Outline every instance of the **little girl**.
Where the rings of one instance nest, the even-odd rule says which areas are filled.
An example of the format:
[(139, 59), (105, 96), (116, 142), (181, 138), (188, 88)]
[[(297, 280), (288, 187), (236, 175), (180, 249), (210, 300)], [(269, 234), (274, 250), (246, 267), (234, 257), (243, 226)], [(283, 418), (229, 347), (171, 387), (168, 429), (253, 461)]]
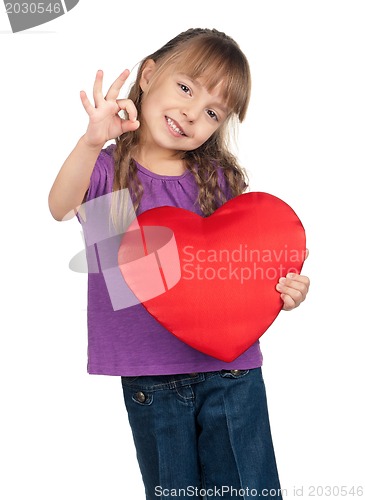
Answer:
[[(117, 78), (104, 97), (102, 91), (103, 72), (97, 72), (93, 90), (94, 107), (83, 90), (79, 95), (90, 120), (87, 129), (61, 168), (49, 194), (50, 211), (56, 220), (64, 220), (69, 213), (77, 213), (81, 204), (127, 188), (137, 215), (151, 208), (166, 205), (181, 207), (207, 217), (227, 200), (244, 192), (248, 187), (245, 173), (227, 147), (227, 133), (230, 122), (235, 118), (243, 122), (250, 97), (250, 71), (246, 58), (235, 41), (217, 30), (189, 28), (141, 62), (136, 80), (127, 99), (118, 99), (119, 92), (130, 73), (126, 70)], [(258, 341), (230, 364), (203, 354), (177, 339), (152, 317), (140, 303), (116, 310), (112, 307), (103, 273), (89, 273), (88, 282), (88, 373), (121, 376), (125, 401), (147, 499), (187, 497), (249, 498), (258, 497), (282, 498), (270, 430), (265, 391), (261, 370), (262, 357)], [(277, 285), (285, 310), (293, 309), (305, 299), (309, 285), (308, 277), (291, 274), (280, 279)], [(105, 148), (105, 142), (114, 139), (116, 143)]]

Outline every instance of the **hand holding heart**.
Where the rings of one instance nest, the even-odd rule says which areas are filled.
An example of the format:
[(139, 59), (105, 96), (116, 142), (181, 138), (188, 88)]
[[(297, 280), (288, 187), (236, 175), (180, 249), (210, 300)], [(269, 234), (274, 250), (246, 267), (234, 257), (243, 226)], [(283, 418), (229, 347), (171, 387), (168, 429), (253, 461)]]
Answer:
[(150, 314), (175, 336), (195, 349), (227, 362), (232, 361), (245, 351), (267, 330), (282, 309), (289, 310), (299, 305), (306, 297), (310, 281), (299, 274), (307, 254), (304, 228), (294, 211), (283, 201), (266, 193), (248, 193), (230, 200), (215, 211), (211, 216), (204, 218), (188, 210), (167, 206), (155, 208), (142, 213), (124, 236), (118, 254), (119, 267), (128, 285)]
[[(293, 273), (288, 273), (287, 277), (281, 277), (278, 284), (276, 286), (276, 290), (280, 292), (283, 303), (283, 310), (289, 311), (299, 306), (305, 299), (309, 289), (310, 282), (309, 277)], [(306, 259), (308, 256), (309, 252), (310, 251), (306, 250)]]

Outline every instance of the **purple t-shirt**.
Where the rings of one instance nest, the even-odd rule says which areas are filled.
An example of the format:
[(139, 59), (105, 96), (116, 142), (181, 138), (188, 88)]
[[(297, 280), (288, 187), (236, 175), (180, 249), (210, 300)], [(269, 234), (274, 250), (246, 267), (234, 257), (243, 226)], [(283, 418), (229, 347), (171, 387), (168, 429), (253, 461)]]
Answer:
[[(117, 308), (113, 307), (105, 275), (101, 272), (90, 272), (90, 259), (88, 259), (89, 268), (88, 281), (88, 373), (121, 376), (159, 375), (213, 371), (225, 369), (247, 369), (262, 366), (262, 356), (258, 340), (248, 350), (231, 363), (224, 362), (200, 352), (180, 341), (148, 313), (142, 304), (136, 303), (128, 307)], [(139, 214), (149, 209), (163, 205), (180, 207), (202, 215), (197, 201), (198, 188), (191, 172), (187, 171), (178, 176), (157, 175), (137, 164), (139, 181), (143, 184), (144, 193), (137, 213)], [(85, 201), (95, 200), (112, 192), (114, 172), (112, 151), (116, 146), (113, 144), (102, 150), (94, 167), (90, 180), (90, 184)], [(85, 223), (78, 217), (83, 226), (86, 242), (89, 246)], [(96, 268), (101, 257), (100, 253), (94, 257)]]

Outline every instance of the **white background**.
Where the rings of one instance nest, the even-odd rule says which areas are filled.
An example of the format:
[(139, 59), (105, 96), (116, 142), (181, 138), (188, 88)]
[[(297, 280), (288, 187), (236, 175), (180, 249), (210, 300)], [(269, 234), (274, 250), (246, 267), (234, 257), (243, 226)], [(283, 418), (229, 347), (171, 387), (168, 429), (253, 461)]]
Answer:
[(298, 497), (303, 486), (303, 498), (309, 498), (309, 486), (364, 486), (363, 338), (364, 334), (363, 205), (362, 171), (364, 167), (364, 40), (363, 1), (340, 1), (212, 1), (179, 2), (163, 1), (82, 0), (65, 16), (27, 32), (12, 34), (3, 7), (0, 16), (1, 227), (2, 289), (0, 355), (1, 382), (0, 443), (1, 466), (0, 497), (5, 500), (57, 500), (66, 499), (91, 500), (144, 499), (144, 495), (124, 406), (119, 377), (90, 376), (86, 372), (86, 275), (70, 272), (68, 262), (83, 246), (77, 219), (62, 223), (55, 222), (48, 211), (47, 194), (62, 163), (86, 128), (87, 120), (78, 95), (82, 88), (90, 95), (96, 69), (105, 70), (106, 88), (125, 67), (133, 67), (139, 60), (188, 27), (215, 27), (235, 37), (250, 61), (254, 88), (248, 114), (240, 130), (238, 146), (240, 159), (250, 173), (251, 190), (268, 191), (293, 206), (306, 228), (310, 255), (302, 271), (311, 277), (311, 289), (306, 302), (293, 312), (282, 313), (262, 339), (264, 367), (274, 441), (282, 485), (288, 491), (287, 498)]

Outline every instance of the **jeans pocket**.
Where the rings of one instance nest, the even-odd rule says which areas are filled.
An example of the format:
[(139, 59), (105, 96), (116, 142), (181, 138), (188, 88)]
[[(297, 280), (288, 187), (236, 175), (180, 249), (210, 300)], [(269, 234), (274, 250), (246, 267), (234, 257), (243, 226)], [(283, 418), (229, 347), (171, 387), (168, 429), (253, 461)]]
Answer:
[(250, 371), (251, 370), (248, 369), (244, 370), (221, 370), (219, 373), (221, 377), (225, 378), (238, 379), (243, 377), (247, 375)]
[(121, 376), (122, 387), (126, 404), (131, 401), (140, 405), (144, 406), (152, 404), (153, 398), (153, 393), (145, 390), (144, 388), (140, 387), (138, 383), (136, 383), (140, 378), (139, 376), (135, 377), (125, 377)]
[(139, 404), (137, 405), (147, 406), (151, 405), (153, 401), (153, 393), (149, 393), (141, 390), (139, 390), (131, 392), (131, 398), (133, 402)]

